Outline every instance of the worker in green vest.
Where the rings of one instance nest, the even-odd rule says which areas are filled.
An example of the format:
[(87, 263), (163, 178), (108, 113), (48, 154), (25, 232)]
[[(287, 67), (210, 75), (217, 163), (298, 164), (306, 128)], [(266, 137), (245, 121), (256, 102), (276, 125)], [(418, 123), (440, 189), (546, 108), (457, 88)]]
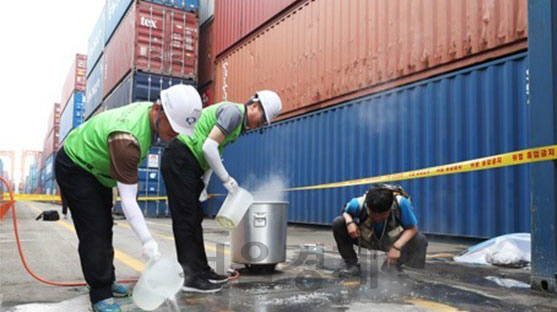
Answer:
[(180, 135), (168, 145), (162, 156), (161, 171), (166, 186), (178, 258), (178, 262), (183, 266), (186, 277), (183, 291), (192, 292), (209, 293), (219, 291), (222, 283), (228, 281), (227, 276), (216, 273), (208, 264), (204, 246), (202, 227), (203, 215), (200, 200), (205, 200), (207, 196), (206, 189), (213, 170), (220, 179), (227, 190), (231, 193), (238, 191), (238, 184), (234, 178), (229, 175), (222, 162), (220, 155), (227, 145), (234, 142), (244, 130), (255, 129), (271, 122), (282, 111), (282, 103), (278, 94), (272, 91), (264, 90), (258, 92), (245, 104), (240, 104), (229, 102), (222, 102), (205, 108), (195, 128), (195, 134), (191, 137)]
[(138, 186), (138, 168), (148, 153), (152, 144), (159, 138), (165, 141), (170, 141), (179, 134), (186, 136), (194, 134), (195, 123), (199, 120), (202, 110), (202, 103), (199, 94), (192, 86), (177, 85), (161, 91), (160, 99), (155, 102), (139, 102), (101, 113), (70, 132), (55, 159), (55, 174), (63, 196), (68, 204), (79, 241), (78, 249), (83, 273), (86, 281), (90, 288), (90, 295), (93, 311), (104, 312), (121, 311), (119, 305), (113, 301), (113, 297), (129, 296), (129, 290), (121, 284), (116, 283), (113, 263), (114, 251), (112, 244), (112, 188), (117, 186), (121, 199), (123, 211), (130, 226), (142, 244), (142, 253), (146, 260), (157, 259), (160, 255), (157, 244), (149, 232), (136, 199)]

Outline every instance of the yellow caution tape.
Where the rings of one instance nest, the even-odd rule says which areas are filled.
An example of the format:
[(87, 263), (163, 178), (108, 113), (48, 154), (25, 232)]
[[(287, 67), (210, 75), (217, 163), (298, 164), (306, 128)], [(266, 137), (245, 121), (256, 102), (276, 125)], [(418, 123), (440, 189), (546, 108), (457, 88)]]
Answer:
[[(288, 188), (283, 191), (293, 191), (312, 190), (343, 187), (406, 180), (461, 173), (466, 172), (477, 171), (531, 163), (557, 159), (557, 145), (552, 145), (543, 147), (529, 149), (455, 163), (416, 170), (398, 173), (331, 183), (300, 187)], [(22, 194), (14, 194), (15, 200), (46, 201), (60, 201), (60, 197), (56, 195)], [(166, 200), (167, 196), (151, 197), (139, 197), (138, 201)], [(9, 194), (4, 193), (4, 200), (10, 200)], [(213, 194), (208, 197), (222, 196), (225, 194)]]
[[(54, 201), (61, 202), (61, 197), (58, 195), (34, 194), (14, 194), (14, 200), (25, 201)], [(140, 201), (148, 201), (167, 200), (167, 196), (151, 196), (149, 197), (138, 197), (137, 200)], [(4, 193), (4, 201), (10, 201), (9, 193)], [(121, 197), (117, 197), (117, 201), (119, 201)]]
[(452, 174), (475, 171), (497, 168), (557, 159), (557, 145), (554, 145), (537, 148), (529, 149), (487, 157), (433, 167), (410, 171), (379, 176), (318, 185), (292, 188), (286, 189), (286, 191), (291, 191), (310, 190), (332, 188), (388, 182), (406, 180)]

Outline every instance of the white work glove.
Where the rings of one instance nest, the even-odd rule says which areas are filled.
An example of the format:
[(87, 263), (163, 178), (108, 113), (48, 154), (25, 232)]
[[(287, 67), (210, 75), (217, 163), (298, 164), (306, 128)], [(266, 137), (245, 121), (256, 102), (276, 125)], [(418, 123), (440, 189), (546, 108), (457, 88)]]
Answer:
[(227, 190), (230, 194), (234, 194), (238, 192), (239, 188), (239, 186), (237, 182), (234, 178), (230, 177), (224, 182), (223, 181), (223, 185)]
[(151, 239), (143, 243), (142, 252), (143, 256), (146, 261), (156, 260), (160, 257), (160, 253), (159, 251), (157, 242), (153, 239)]
[(201, 193), (199, 197), (199, 201), (202, 202), (206, 201), (208, 198), (207, 188), (205, 187)]

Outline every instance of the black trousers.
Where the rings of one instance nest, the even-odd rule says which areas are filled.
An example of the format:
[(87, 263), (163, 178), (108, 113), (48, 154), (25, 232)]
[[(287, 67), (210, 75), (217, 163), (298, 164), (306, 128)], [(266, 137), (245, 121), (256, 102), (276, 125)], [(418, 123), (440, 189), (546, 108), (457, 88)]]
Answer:
[(101, 300), (112, 297), (111, 285), (115, 280), (115, 273), (113, 264), (114, 254), (112, 243), (112, 231), (113, 221), (111, 212), (112, 206), (112, 189), (101, 185), (94, 176), (77, 165), (68, 157), (62, 147), (55, 158), (55, 175), (62, 194), (69, 207), (79, 241), (78, 249), (83, 273), (86, 281), (90, 287), (90, 299), (93, 304)]
[(193, 154), (186, 145), (175, 139), (168, 145), (163, 154), (161, 164), (161, 172), (166, 186), (174, 236), (177, 253), (178, 261), (183, 267), (187, 279), (195, 278), (199, 274), (210, 269), (205, 251), (202, 224), (203, 213), (199, 197), (204, 188), (204, 183), (202, 179), (203, 171)]
[(68, 205), (66, 200), (64, 196), (61, 196), (62, 206), (62, 211), (63, 215), (67, 215), (68, 209)]
[[(399, 259), (399, 263), (415, 268), (421, 269), (425, 267), (426, 251), (428, 244), (427, 238), (421, 233), (419, 232), (401, 248), (401, 256)], [(343, 216), (338, 216), (333, 221), (333, 233), (339, 252), (346, 263), (354, 264), (358, 262), (358, 258), (353, 246), (358, 244), (358, 239), (353, 239), (349, 236), (346, 225), (345, 220)]]

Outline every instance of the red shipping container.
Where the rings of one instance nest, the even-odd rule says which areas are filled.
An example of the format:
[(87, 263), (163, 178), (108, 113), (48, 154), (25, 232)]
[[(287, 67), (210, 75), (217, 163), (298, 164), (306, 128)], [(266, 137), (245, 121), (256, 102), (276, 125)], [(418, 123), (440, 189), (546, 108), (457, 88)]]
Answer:
[[(215, 11), (214, 16), (216, 32), (215, 33), (215, 56), (219, 56), (223, 52), (251, 33), (296, 2), (301, 0), (215, 0)], [(284, 45), (286, 42), (281, 41)]]
[(48, 159), (48, 157), (58, 150), (59, 132), (57, 129), (49, 129), (51, 130), (47, 132), (47, 136), (45, 138), (44, 143), (43, 152), (45, 159)]
[(61, 113), (60, 108), (60, 104), (56, 102), (53, 106), (53, 109), (50, 114), (48, 120), (47, 129), (47, 133), (51, 131), (52, 129), (56, 129), (57, 132), (59, 128), (60, 117)]
[(152, 73), (188, 79), (197, 80), (198, 19), (194, 13), (179, 10), (147, 2), (135, 2), (124, 17), (104, 51), (103, 98), (107, 96), (132, 69)]
[(215, 75), (215, 56), (213, 52), (214, 24), (212, 20), (202, 26), (200, 30), (199, 39), (199, 56), (198, 85), (201, 86), (205, 85), (207, 83), (214, 81)]
[[(223, 54), (217, 55), (215, 84), (215, 101), (229, 100), (243, 102), (258, 90), (269, 89), (278, 92), (283, 102), (283, 118), (300, 114), (437, 75), (527, 49), (527, 0), (468, 0), (464, 1), (436, 0), (407, 1), (403, 0), (306, 0), (292, 7), (282, 16), (236, 44)], [(218, 41), (220, 26), (215, 28), (215, 46), (222, 46)], [(214, 23), (220, 23), (216, 14)]]
[(215, 104), (215, 96), (214, 98), (215, 93), (214, 90), (215, 84), (216, 83), (212, 82), (204, 86), (199, 88), (199, 92), (201, 96), (203, 107), (206, 107)]
[[(61, 113), (60, 112), (60, 104), (55, 103), (48, 119), (47, 130), (43, 145), (43, 159), (48, 158), (52, 153), (57, 152), (58, 148), (59, 135), (60, 117)], [(42, 165), (38, 168), (42, 168)]]
[(86, 76), (87, 60), (87, 56), (79, 54), (76, 54), (76, 57), (72, 64), (68, 73), (62, 90), (62, 94), (60, 111), (64, 111), (63, 110), (69, 98), (74, 91), (85, 92), (86, 88)]

